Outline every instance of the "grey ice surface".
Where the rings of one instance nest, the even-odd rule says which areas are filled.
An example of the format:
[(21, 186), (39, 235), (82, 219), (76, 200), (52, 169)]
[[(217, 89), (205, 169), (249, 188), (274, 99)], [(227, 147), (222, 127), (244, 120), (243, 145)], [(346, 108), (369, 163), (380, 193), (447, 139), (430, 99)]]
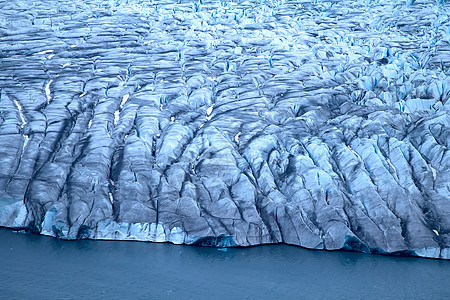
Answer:
[(8, 1), (0, 2), (0, 226), (28, 229), (65, 239), (102, 239), (155, 241), (228, 247), (282, 242), (315, 249), (345, 249), (381, 253), (401, 253), (434, 258), (450, 258), (450, 78), (450, 4), (446, 1), (397, 1), (393, 0), (345, 1), (140, 1), (136, 0), (96, 1)]

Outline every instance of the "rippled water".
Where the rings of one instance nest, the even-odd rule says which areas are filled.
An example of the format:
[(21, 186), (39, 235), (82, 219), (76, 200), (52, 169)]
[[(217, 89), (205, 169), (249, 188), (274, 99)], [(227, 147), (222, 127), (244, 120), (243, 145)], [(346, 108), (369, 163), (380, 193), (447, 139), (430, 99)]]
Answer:
[(222, 298), (234, 299), (289, 298), (315, 299), (320, 298), (388, 298), (445, 299), (450, 297), (450, 287), (447, 282), (450, 275), (450, 262), (446, 261), (412, 258), (379, 256), (347, 252), (312, 251), (293, 246), (277, 245), (228, 249), (224, 251), (212, 248), (138, 242), (92, 241), (63, 241), (35, 235), (17, 233), (0, 228), (0, 299), (103, 298), (114, 299), (137, 298), (189, 298), (193, 299)]

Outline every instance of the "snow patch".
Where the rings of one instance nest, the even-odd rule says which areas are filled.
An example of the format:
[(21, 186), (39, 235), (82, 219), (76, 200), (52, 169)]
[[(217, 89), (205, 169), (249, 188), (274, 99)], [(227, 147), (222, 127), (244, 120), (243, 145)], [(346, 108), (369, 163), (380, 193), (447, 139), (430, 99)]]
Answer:
[(36, 55), (41, 55), (49, 53), (54, 52), (54, 50), (46, 50), (36, 53)]
[(127, 94), (123, 96), (122, 101), (120, 105), (121, 110), (125, 104), (128, 100), (130, 95), (128, 94)]
[(206, 118), (208, 121), (211, 120), (212, 116), (211, 118), (211, 114), (213, 110), (213, 106), (210, 106), (206, 111)]
[(437, 176), (437, 174), (436, 169), (430, 166), (432, 172), (433, 178), (433, 180), (436, 180)]
[(235, 142), (238, 143), (239, 143), (239, 137), (241, 134), (241, 132), (238, 132), (234, 137)]
[(114, 113), (114, 125), (117, 125), (120, 118), (120, 114), (119, 110), (116, 110)]
[(51, 80), (46, 84), (45, 88), (45, 92), (47, 100), (47, 105), (50, 104), (51, 98), (51, 93), (50, 86), (53, 81), (53, 79)]
[(21, 128), (25, 128), (24, 127), (27, 123), (25, 117), (23, 113), (22, 107), (18, 101), (17, 100), (13, 100), (13, 101), (16, 106), (18, 110), (21, 121)]

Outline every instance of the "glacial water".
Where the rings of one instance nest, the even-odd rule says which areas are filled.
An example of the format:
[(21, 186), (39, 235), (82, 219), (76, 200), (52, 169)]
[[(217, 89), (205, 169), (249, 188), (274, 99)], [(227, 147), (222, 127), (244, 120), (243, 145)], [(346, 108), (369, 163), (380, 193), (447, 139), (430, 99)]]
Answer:
[(347, 252), (312, 251), (293, 246), (277, 245), (223, 249), (138, 242), (102, 241), (64, 241), (32, 234), (18, 233), (0, 227), (0, 299), (199, 299), (345, 299), (448, 299), (450, 295), (450, 261), (375, 255)]

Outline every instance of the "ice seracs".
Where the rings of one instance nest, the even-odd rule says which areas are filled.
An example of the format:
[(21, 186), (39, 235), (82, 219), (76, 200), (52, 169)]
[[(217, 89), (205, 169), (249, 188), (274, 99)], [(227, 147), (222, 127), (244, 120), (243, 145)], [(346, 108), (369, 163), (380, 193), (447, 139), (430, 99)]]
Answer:
[[(27, 1), (27, 14), (13, 0), (0, 13), (2, 26), (0, 117), (0, 226), (23, 228), (65, 239), (106, 239), (156, 241), (222, 247), (285, 243), (316, 249), (352, 249), (356, 251), (450, 258), (450, 159), (449, 146), (450, 110), (449, 5), (441, 1), (423, 0), (407, 5), (398, 1), (267, 1), (161, 1), (117, 0), (101, 6), (98, 1)], [(39, 21), (32, 26), (22, 26), (32, 22), (38, 11)], [(63, 6), (64, 12), (53, 8)]]

